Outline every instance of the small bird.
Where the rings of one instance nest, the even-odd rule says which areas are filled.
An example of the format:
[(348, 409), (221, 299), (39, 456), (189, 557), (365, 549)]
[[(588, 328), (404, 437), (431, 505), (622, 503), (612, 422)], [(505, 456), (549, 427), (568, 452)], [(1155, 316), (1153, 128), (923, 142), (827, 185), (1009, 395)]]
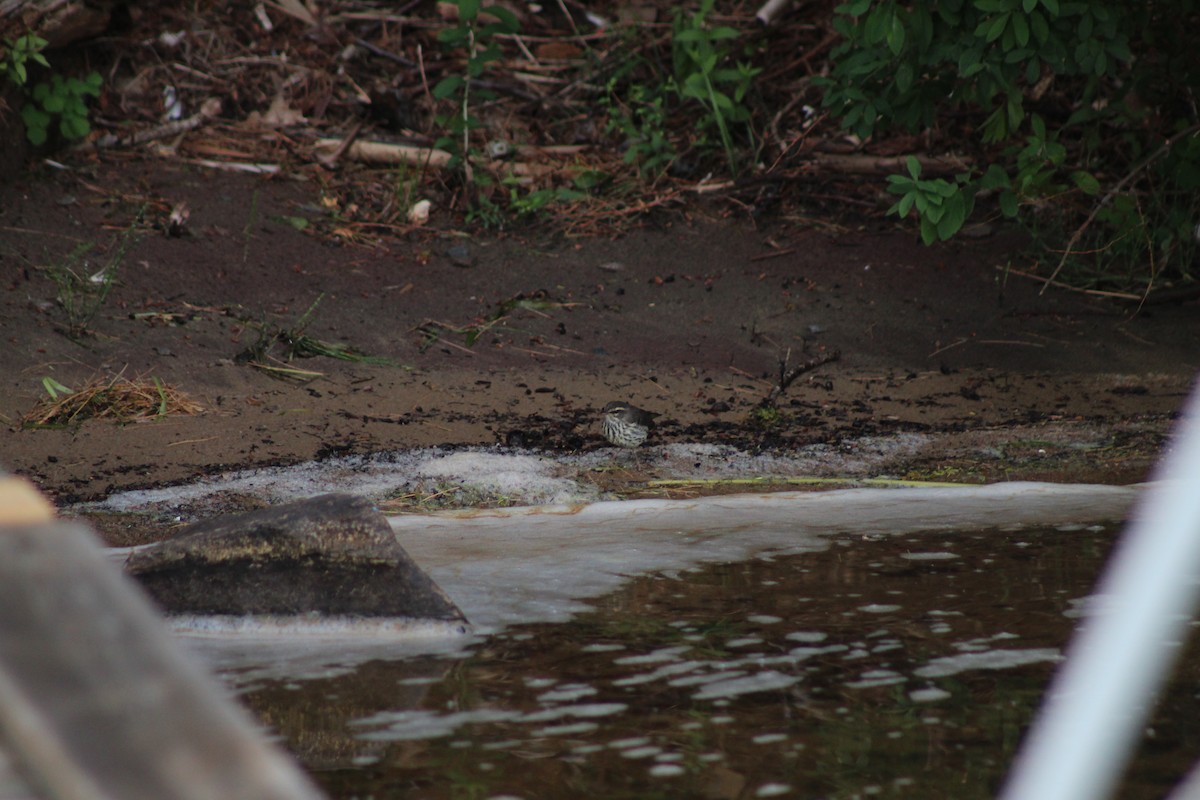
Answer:
[(608, 403), (604, 408), (601, 429), (604, 436), (611, 444), (622, 447), (635, 448), (642, 444), (648, 436), (650, 426), (659, 414), (646, 411), (624, 402), (614, 401)]

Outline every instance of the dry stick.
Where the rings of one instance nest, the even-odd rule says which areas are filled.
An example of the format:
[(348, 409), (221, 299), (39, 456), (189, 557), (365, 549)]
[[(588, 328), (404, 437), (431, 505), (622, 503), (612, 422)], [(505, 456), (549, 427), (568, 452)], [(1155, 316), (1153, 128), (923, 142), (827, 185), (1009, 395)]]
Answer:
[(418, 64), (407, 58), (377, 46), (360, 37), (353, 40), (355, 44), (365, 49), (372, 54), (395, 62), (404, 66), (414, 67)]
[(332, 152), (325, 154), (318, 154), (317, 159), (322, 165), (329, 169), (334, 169), (342, 155), (352, 146), (364, 126), (364, 122), (358, 121), (337, 147)]
[(429, 85), (423, 59), (423, 52), (421, 44), (417, 43), (418, 68), (423, 88), (428, 101), (432, 106), (436, 102), (433, 97)]
[(1093, 208), (1086, 220), (1075, 232), (1070, 239), (1056, 268), (1046, 280), (1038, 295), (1043, 294), (1060, 273), (1071, 253), (1074, 246), (1102, 209), (1134, 178), (1171, 149), (1177, 141), (1200, 131), (1200, 123), (1197, 123), (1175, 135), (1164, 140), (1157, 149), (1119, 181)]
[(1128, 293), (1089, 289), (1084, 289), (1050, 279), (1011, 267), (996, 265), (995, 269), (1006, 273), (1039, 281), (1047, 282), (1055, 287), (1087, 295), (1135, 301), (1139, 299), (1138, 295)]
[(1140, 199), (1135, 196), (1135, 200), (1139, 216), (1142, 220), (1141, 230), (1145, 239), (1147, 247), (1147, 251), (1150, 262), (1150, 278), (1147, 283), (1146, 288), (1134, 313), (1135, 316), (1140, 313), (1153, 288), (1154, 283), (1154, 279), (1157, 273), (1157, 266), (1154, 253), (1155, 249), (1150, 238), (1150, 233), (1145, 222), (1145, 218), (1142, 211)]
[(787, 363), (790, 353), (790, 348), (788, 354), (779, 362), (779, 379), (777, 383), (759, 404), (759, 408), (768, 408), (772, 406), (777, 398), (784, 393), (787, 389), (800, 375), (823, 365), (840, 359), (840, 350), (814, 357), (803, 363), (789, 369), (787, 367)]
[[(773, 175), (792, 151), (801, 145), (809, 138), (810, 134), (817, 130), (829, 115), (826, 113), (822, 113), (801, 130), (799, 134), (781, 150), (774, 161), (766, 171), (766, 175)], [(778, 130), (778, 124), (781, 117), (777, 115), (772, 120), (770, 125), (777, 142), (783, 142)]]
[(157, 139), (171, 137), (200, 127), (220, 112), (220, 101), (211, 98), (203, 103), (199, 112), (185, 119), (173, 121), (123, 137), (110, 134), (99, 138), (91, 145), (98, 149), (136, 146)]
[(575, 36), (579, 37), (580, 33), (572, 15), (567, 8), (563, 0), (557, 0), (557, 4), (561, 12), (566, 18)]

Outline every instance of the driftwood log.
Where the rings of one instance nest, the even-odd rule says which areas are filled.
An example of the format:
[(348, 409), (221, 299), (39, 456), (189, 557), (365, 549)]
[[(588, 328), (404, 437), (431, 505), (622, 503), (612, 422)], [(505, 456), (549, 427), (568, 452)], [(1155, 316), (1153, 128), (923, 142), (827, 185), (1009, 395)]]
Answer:
[(31, 33), (47, 40), (49, 49), (60, 48), (97, 36), (107, 28), (111, 16), (112, 2), (83, 2), (79, 0), (0, 0), (0, 57), (6, 54), (5, 39), (12, 40)]

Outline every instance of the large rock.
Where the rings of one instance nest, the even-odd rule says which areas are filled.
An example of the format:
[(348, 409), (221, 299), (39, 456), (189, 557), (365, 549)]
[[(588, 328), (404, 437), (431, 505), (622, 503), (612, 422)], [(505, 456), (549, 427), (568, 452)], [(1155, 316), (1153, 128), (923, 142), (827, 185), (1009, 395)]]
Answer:
[(331, 494), (256, 511), (210, 519), (190, 525), (174, 537), (134, 554), (125, 568), (168, 613), (204, 616), (226, 616), (390, 618), (466, 623), (464, 615), (443, 591), (412, 560), (401, 547), (384, 516), (367, 500), (344, 494)]

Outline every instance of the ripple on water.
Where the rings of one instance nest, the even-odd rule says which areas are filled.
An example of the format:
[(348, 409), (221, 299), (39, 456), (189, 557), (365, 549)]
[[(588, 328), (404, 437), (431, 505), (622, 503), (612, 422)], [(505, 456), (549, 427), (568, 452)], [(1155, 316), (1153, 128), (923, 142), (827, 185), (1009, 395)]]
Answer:
[[(320, 697), (338, 696), (321, 717), (324, 732), (340, 707), (356, 716), (346, 724), (353, 742), (337, 747), (339, 797), (381, 795), (398, 784), (445, 787), (451, 774), (490, 795), (562, 797), (625, 795), (699, 796), (720, 785), (731, 796), (862, 796), (901, 788), (914, 796), (989, 797), (1009, 754), (1007, 733), (1028, 721), (1073, 622), (1062, 616), (1072, 598), (1084, 595), (1106, 551), (1106, 538), (1085, 531), (1066, 536), (1022, 530), (1019, 538), (1038, 547), (1013, 549), (1001, 538), (956, 541), (956, 559), (901, 559), (904, 553), (937, 552), (948, 536), (852, 543), (829, 552), (708, 568), (669, 582), (650, 578), (634, 582), (568, 623), (514, 628), (508, 638), (491, 637), (469, 658), (445, 665), (441, 682), (390, 674), (403, 664), (381, 664), (323, 682), (305, 682), (299, 691), (271, 692), (269, 686), (244, 693), (253, 705), (256, 692), (285, 702), (319, 689)], [(970, 576), (972, 592), (946, 593), (946, 569), (961, 569)], [(903, 604), (888, 604), (887, 620), (861, 610), (872, 599), (902, 594)], [(421, 694), (407, 709), (386, 706), (401, 685)], [(947, 564), (975, 564), (984, 548), (996, 561), (980, 574)], [(267, 715), (290, 741), (288, 721), (304, 715), (280, 711)], [(375, 758), (355, 785), (352, 758)], [(371, 750), (380, 742), (422, 740), (421, 745)], [(371, 670), (379, 670), (374, 699), (367, 691)], [(986, 681), (971, 676), (987, 669)]]

